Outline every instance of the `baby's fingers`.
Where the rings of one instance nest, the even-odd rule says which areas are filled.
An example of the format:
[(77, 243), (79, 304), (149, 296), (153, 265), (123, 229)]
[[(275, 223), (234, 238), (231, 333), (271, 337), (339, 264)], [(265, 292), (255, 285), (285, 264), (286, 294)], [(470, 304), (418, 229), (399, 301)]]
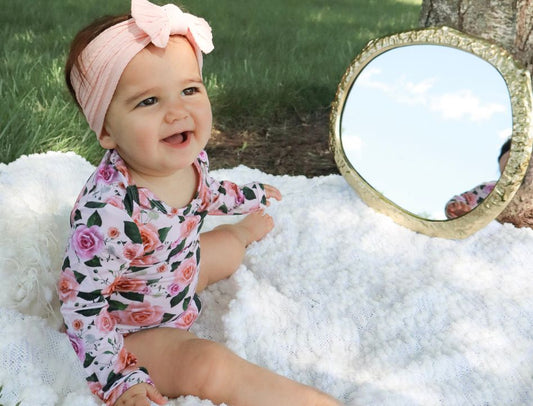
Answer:
[(273, 198), (278, 201), (280, 201), (282, 198), (281, 192), (276, 188), (273, 186), (265, 184), (264, 187), (265, 192), (266, 194), (266, 198), (268, 199)]
[(151, 386), (150, 385), (147, 391), (147, 396), (150, 400), (159, 405), (164, 405), (166, 404), (168, 399), (162, 395), (161, 394), (155, 387)]

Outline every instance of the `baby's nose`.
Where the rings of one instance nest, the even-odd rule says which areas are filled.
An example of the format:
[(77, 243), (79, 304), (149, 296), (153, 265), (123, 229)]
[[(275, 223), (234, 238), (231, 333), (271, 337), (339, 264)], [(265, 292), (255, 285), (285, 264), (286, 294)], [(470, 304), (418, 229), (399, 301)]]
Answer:
[(165, 115), (165, 121), (169, 122), (170, 123), (176, 121), (182, 120), (188, 117), (188, 112), (186, 108), (184, 107), (183, 103), (178, 102), (174, 102), (171, 106), (170, 105)]

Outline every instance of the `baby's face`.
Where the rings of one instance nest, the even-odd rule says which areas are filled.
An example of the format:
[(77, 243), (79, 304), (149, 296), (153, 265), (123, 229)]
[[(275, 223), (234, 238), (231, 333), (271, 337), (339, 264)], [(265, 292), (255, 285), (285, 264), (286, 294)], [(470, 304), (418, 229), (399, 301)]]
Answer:
[(172, 36), (164, 49), (150, 45), (135, 56), (129, 63), (122, 74), (106, 115), (103, 132), (100, 138), (101, 145), (107, 149), (116, 149), (128, 166), (135, 180), (136, 175), (149, 176), (169, 176), (186, 167), (190, 166), (207, 143), (211, 133), (212, 119), (211, 107), (205, 87), (202, 80), (195, 52), (189, 42), (183, 36)]
[(503, 173), (505, 167), (508, 161), (509, 157), (510, 151), (508, 151), (504, 153), (499, 160), (500, 173)]

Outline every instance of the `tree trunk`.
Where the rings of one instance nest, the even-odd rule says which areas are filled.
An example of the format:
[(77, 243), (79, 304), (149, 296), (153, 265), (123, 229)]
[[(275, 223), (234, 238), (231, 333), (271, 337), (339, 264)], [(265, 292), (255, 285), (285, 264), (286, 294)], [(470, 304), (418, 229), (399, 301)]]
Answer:
[(533, 74), (533, 0), (423, 0), (419, 23), (422, 27), (446, 25), (472, 35), (480, 37), (497, 43), (506, 49)]

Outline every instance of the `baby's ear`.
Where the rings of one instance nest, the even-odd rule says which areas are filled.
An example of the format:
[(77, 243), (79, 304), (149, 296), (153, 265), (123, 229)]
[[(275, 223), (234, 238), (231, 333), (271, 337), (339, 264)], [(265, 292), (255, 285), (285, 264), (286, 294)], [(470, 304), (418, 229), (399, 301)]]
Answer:
[(116, 147), (116, 143), (114, 142), (113, 138), (106, 128), (105, 124), (103, 129), (101, 133), (98, 137), (98, 140), (103, 149), (113, 149)]

